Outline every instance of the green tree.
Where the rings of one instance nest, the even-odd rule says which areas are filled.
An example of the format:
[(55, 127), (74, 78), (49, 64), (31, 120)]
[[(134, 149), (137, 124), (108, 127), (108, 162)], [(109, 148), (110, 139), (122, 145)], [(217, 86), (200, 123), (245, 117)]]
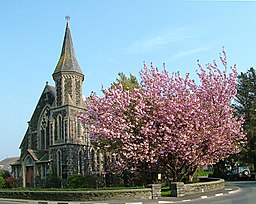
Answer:
[(243, 127), (246, 133), (247, 137), (247, 144), (238, 156), (240, 157), (240, 162), (243, 164), (253, 164), (254, 167), (256, 167), (256, 72), (254, 68), (250, 68), (244, 73), (242, 72), (237, 78), (237, 94), (235, 100), (235, 106), (236, 112), (239, 116), (243, 116), (245, 120), (244, 125)]
[(4, 185), (4, 179), (1, 175), (0, 177), (0, 187), (1, 189)]
[(9, 177), (11, 177), (11, 175), (9, 171), (4, 170), (3, 169), (0, 173), (1, 176), (5, 179)]
[(123, 72), (119, 72), (118, 75), (118, 77), (115, 82), (112, 83), (110, 89), (116, 87), (118, 87), (121, 82), (121, 86), (122, 85), (124, 91), (129, 90), (133, 90), (135, 88), (139, 88), (139, 84), (137, 80), (136, 76), (135, 76), (131, 74), (130, 74), (128, 78)]

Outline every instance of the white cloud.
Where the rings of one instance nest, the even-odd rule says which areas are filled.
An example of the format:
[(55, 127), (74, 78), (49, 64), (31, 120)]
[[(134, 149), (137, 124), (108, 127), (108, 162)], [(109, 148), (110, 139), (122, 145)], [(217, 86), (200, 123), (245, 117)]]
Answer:
[(180, 28), (178, 29), (161, 34), (157, 36), (151, 37), (147, 39), (142, 40), (133, 44), (129, 47), (127, 48), (127, 52), (130, 54), (136, 54), (148, 52), (152, 51), (156, 49), (161, 48), (170, 44), (173, 43), (185, 40), (191, 38), (191, 37), (189, 34), (188, 36), (189, 30), (188, 28)]
[(172, 61), (173, 60), (174, 60), (184, 57), (190, 56), (195, 54), (198, 53), (209, 50), (211, 48), (209, 47), (198, 47), (200, 48), (196, 48), (188, 50), (181, 51), (175, 54), (168, 59)]

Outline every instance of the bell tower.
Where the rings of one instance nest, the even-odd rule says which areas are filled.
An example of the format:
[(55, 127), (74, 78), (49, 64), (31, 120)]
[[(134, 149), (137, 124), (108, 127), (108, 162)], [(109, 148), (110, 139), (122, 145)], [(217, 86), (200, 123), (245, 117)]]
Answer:
[(67, 18), (66, 27), (62, 49), (61, 54), (55, 69), (52, 75), (55, 82), (55, 86), (56, 94), (54, 107), (51, 111), (52, 141), (52, 145), (77, 144), (85, 144), (85, 136), (83, 133), (83, 128), (79, 119), (78, 118), (83, 112), (85, 108), (85, 104), (82, 98), (82, 85), (84, 78), (84, 76), (76, 58), (73, 44), (69, 24), (69, 18)]
[(88, 135), (78, 117), (85, 111), (85, 103), (82, 98), (82, 84), (84, 80), (84, 76), (76, 58), (69, 25), (69, 17), (66, 17), (66, 28), (60, 57), (52, 75), (55, 82), (55, 103), (51, 110), (50, 117), (50, 130), (51, 144), (49, 150), (50, 160), (52, 160), (55, 165), (57, 176), (66, 179), (68, 176), (78, 172), (78, 169), (74, 170), (73, 166), (78, 166), (78, 160), (80, 165), (84, 165), (84, 161), (79, 161), (79, 154), (87, 155), (85, 152), (88, 145)]

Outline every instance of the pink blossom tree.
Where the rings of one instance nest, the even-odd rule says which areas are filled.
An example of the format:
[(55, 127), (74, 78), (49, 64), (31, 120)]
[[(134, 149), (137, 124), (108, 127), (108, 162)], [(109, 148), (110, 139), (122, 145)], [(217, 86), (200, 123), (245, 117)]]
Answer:
[(179, 74), (175, 74), (169, 75), (166, 69), (160, 71), (152, 65), (149, 69), (145, 64), (140, 73), (141, 80), (140, 89), (124, 90), (121, 84), (120, 85), (104, 91), (104, 98), (93, 94), (90, 98), (87, 111), (81, 117), (82, 122), (88, 125), (93, 136), (96, 142), (108, 152), (116, 153), (119, 155), (117, 164), (122, 168), (132, 170), (137, 167), (156, 168), (161, 172), (175, 181), (181, 181), (186, 177), (193, 174), (198, 167), (209, 164), (213, 164), (231, 155), (239, 152), (241, 144), (245, 143), (245, 136), (242, 129), (243, 120), (234, 116), (231, 103), (236, 93), (236, 79), (237, 73), (234, 65), (227, 71), (226, 56), (225, 50), (223, 51), (224, 57), (220, 58), (222, 63), (225, 67), (224, 71), (220, 70), (215, 61), (204, 68), (199, 64), (199, 70), (197, 74), (201, 83), (196, 83), (191, 79), (188, 73), (184, 78)]

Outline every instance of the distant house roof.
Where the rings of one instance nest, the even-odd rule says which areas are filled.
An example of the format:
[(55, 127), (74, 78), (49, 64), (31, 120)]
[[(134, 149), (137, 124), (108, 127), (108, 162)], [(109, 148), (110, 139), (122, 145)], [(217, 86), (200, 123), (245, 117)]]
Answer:
[(9, 171), (10, 173), (11, 169), (11, 164), (16, 162), (19, 158), (20, 157), (10, 157), (6, 158), (1, 161), (0, 162), (0, 170)]

